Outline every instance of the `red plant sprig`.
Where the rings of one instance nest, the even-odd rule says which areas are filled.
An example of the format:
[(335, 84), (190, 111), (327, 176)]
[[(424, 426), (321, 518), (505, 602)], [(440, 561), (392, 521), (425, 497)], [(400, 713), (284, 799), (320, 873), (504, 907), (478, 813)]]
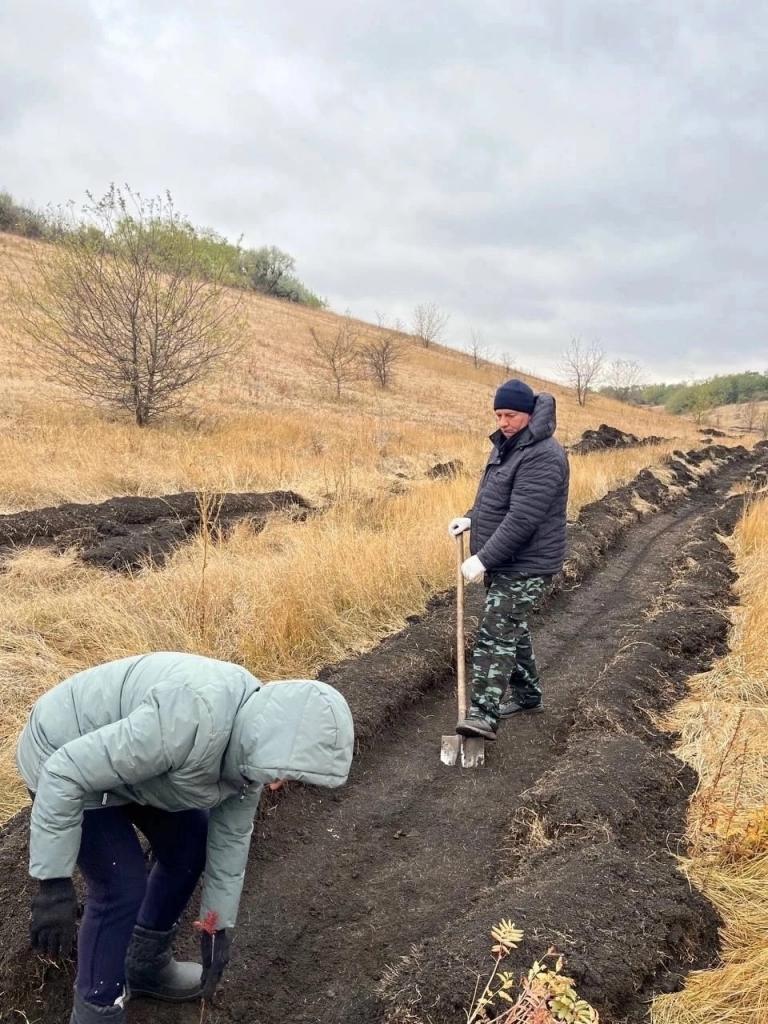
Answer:
[(194, 922), (193, 927), (200, 932), (205, 932), (211, 936), (215, 934), (218, 929), (219, 923), (219, 916), (216, 911), (210, 910), (202, 920), (198, 920)]

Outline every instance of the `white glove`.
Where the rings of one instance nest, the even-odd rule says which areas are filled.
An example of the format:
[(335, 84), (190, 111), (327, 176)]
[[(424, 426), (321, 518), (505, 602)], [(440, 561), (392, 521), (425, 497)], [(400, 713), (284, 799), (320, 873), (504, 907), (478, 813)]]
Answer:
[(448, 532), (451, 537), (456, 537), (463, 533), (471, 528), (471, 518), (464, 516), (459, 516), (452, 519), (448, 526)]
[(461, 566), (461, 570), (464, 577), (468, 582), (472, 582), (482, 577), (485, 572), (485, 567), (477, 556), (473, 555), (465, 560)]

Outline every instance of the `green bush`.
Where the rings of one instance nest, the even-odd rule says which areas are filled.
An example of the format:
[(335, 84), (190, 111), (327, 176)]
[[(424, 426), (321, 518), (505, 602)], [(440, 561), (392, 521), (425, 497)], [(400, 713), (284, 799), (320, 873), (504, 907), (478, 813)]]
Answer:
[(30, 238), (43, 238), (48, 237), (48, 217), (42, 213), (16, 203), (8, 192), (0, 192), (0, 230)]
[[(171, 254), (178, 251), (180, 242), (186, 251), (193, 250), (198, 274), (205, 278), (214, 278), (227, 284), (316, 308), (324, 308), (327, 303), (305, 286), (295, 274), (295, 259), (275, 246), (245, 249), (209, 228), (200, 228), (185, 220), (177, 219), (162, 226), (166, 237), (157, 241)], [(0, 192), (0, 231), (16, 234), (24, 237), (57, 241), (73, 228), (63, 211), (39, 212), (16, 203), (8, 192)], [(112, 230), (121, 231), (121, 223), (117, 221)], [(127, 215), (123, 227), (131, 220)]]
[(698, 382), (674, 384), (653, 384), (640, 387), (637, 398), (642, 404), (663, 405), (670, 412), (678, 414), (683, 413), (700, 413), (704, 410), (719, 406), (768, 399), (768, 373), (761, 373), (757, 371), (746, 371), (738, 374), (720, 375)]

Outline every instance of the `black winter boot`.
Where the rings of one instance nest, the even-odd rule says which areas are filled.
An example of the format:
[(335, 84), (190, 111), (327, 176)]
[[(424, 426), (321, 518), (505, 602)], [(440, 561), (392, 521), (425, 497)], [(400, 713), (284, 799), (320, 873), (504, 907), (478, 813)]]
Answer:
[(74, 1002), (69, 1024), (125, 1024), (126, 1017), (124, 1008), (120, 1005), (102, 1006), (85, 1002), (75, 989)]
[(470, 738), (477, 737), (492, 741), (496, 739), (497, 726), (495, 720), (486, 715), (478, 708), (472, 706), (467, 717), (457, 723), (456, 733)]
[(130, 997), (144, 996), (172, 1002), (192, 1001), (200, 997), (202, 990), (202, 965), (192, 962), (177, 962), (173, 957), (171, 949), (177, 928), (162, 932), (136, 926), (126, 956), (126, 983)]

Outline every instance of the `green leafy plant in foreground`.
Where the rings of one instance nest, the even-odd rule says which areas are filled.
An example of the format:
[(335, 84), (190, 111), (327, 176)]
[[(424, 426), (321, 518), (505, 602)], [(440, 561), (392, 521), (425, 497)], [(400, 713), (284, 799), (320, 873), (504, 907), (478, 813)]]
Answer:
[(481, 993), (475, 996), (472, 1006), (467, 1016), (468, 1024), (599, 1024), (599, 1015), (594, 1008), (578, 996), (573, 979), (562, 974), (563, 958), (550, 948), (540, 962), (536, 960), (525, 978), (518, 980), (512, 973), (501, 969), (502, 961), (519, 945), (524, 933), (510, 921), (504, 919), (490, 931), (495, 944), (490, 948), (496, 960), (493, 970)]

